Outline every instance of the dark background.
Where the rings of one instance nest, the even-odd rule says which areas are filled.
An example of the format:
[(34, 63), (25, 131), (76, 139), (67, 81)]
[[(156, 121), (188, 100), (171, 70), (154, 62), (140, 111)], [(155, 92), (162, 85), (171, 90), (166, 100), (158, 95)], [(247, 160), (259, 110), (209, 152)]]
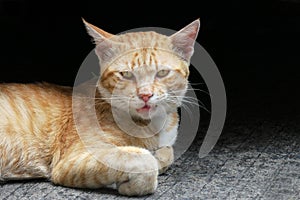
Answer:
[[(82, 24), (81, 17), (107, 31), (115, 34), (133, 28), (153, 26), (178, 30), (200, 17), (201, 21), (201, 29), (197, 40), (209, 53), (217, 65), (224, 81), (228, 97), (228, 116), (234, 113), (236, 108), (242, 108), (235, 112), (242, 112), (247, 115), (248, 109), (261, 114), (279, 109), (291, 114), (298, 112), (299, 105), (300, 69), (299, 49), (300, 45), (300, 0), (279, 0), (259, 2), (251, 1), (200, 1), (198, 6), (188, 1), (178, 4), (174, 2), (164, 7), (161, 2), (145, 1), (119, 3), (114, 1), (109, 5), (104, 5), (102, 1), (82, 1), (77, 3), (64, 1), (56, 2), (13, 0), (0, 0), (0, 82), (30, 82), (45, 81), (65, 85), (72, 85), (81, 63), (87, 55), (94, 47)], [(193, 74), (190, 79), (197, 80), (200, 76)]]

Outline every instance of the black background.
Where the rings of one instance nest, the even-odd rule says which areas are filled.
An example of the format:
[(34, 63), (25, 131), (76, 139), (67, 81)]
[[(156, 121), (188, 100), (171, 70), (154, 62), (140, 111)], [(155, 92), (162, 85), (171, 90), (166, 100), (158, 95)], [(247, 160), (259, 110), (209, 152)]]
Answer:
[[(0, 5), (0, 82), (30, 82), (45, 81), (65, 85), (72, 85), (82, 61), (94, 47), (81, 21), (81, 16), (93, 24), (107, 31), (115, 34), (133, 28), (154, 26), (178, 30), (200, 17), (201, 21), (201, 29), (197, 40), (209, 53), (217, 65), (224, 81), (228, 97), (229, 113), (237, 106), (246, 107), (265, 101), (261, 106), (256, 108), (258, 113), (264, 113), (268, 104), (272, 102), (273, 111), (279, 108), (283, 108), (291, 113), (296, 113), (299, 107), (300, 75), (300, 1), (296, 0), (268, 1), (261, 2), (249, 1), (201, 1), (196, 4), (188, 1), (178, 3), (170, 1), (166, 7), (159, 2), (150, 1), (126, 2), (111, 1), (108, 6), (102, 1), (82, 1), (77, 3), (64, 1), (56, 2), (13, 0), (1, 0)], [(192, 74), (192, 78), (196, 80), (197, 76)]]

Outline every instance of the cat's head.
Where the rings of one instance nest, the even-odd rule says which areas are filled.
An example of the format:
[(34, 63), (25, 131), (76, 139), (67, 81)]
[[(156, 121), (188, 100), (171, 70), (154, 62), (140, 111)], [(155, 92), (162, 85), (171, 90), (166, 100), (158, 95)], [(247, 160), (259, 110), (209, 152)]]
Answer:
[(175, 111), (181, 104), (182, 99), (186, 92), (188, 84), (188, 80), (190, 59), (193, 54), (195, 41), (200, 27), (200, 21), (196, 20), (171, 36), (164, 35), (154, 32), (136, 32), (117, 35), (113, 35), (102, 30), (95, 26), (84, 21), (85, 26), (92, 37), (96, 45), (95, 51), (100, 61), (101, 71), (98, 88), (103, 97), (117, 109), (125, 111), (129, 111), (132, 116), (144, 119), (148, 119), (156, 114), (158, 109), (163, 109), (167, 112)]

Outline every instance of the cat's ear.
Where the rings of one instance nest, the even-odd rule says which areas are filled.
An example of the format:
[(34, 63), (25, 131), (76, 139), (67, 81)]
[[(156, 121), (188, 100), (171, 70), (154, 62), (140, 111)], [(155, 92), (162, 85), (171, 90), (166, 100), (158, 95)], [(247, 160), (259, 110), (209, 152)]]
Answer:
[(99, 42), (102, 42), (103, 39), (108, 39), (114, 36), (114, 35), (107, 32), (89, 23), (82, 18), (84, 24), (87, 30), (87, 31), (89, 34), (93, 39), (96, 44)]
[(172, 35), (170, 37), (174, 50), (180, 54), (185, 60), (189, 61), (194, 51), (194, 44), (198, 34), (200, 26), (200, 21), (201, 20), (197, 19), (179, 31)]
[(111, 38), (113, 38), (115, 35), (109, 33), (87, 22), (82, 18), (83, 22), (84, 23), (88, 33), (93, 39), (93, 40), (96, 45), (95, 52), (98, 57), (100, 61), (100, 63), (103, 63), (109, 60), (115, 55), (116, 51), (116, 42), (112, 41)]

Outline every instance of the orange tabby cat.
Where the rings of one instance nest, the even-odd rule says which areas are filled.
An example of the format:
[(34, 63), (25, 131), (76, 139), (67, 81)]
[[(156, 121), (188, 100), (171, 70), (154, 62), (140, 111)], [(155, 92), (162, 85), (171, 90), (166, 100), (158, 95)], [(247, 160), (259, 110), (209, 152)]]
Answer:
[[(49, 178), (53, 183), (65, 186), (83, 188), (99, 188), (114, 184), (120, 193), (126, 195), (142, 195), (153, 193), (157, 186), (157, 174), (164, 172), (173, 161), (173, 151), (172, 146), (175, 142), (177, 134), (178, 122), (177, 109), (187, 89), (190, 59), (193, 53), (193, 46), (198, 33), (200, 22), (196, 20), (178, 32), (170, 36), (166, 36), (155, 32), (138, 32), (115, 35), (106, 32), (84, 21), (89, 34), (93, 37), (96, 46), (95, 50), (101, 66), (101, 72), (96, 91), (94, 108), (100, 129), (94, 129), (90, 121), (90, 116), (83, 112), (91, 108), (84, 98), (72, 98), (72, 88), (43, 83), (37, 84), (0, 84), (0, 181), (33, 178)], [(157, 128), (157, 132), (148, 127), (150, 123)], [(74, 110), (74, 106), (81, 109)]]

